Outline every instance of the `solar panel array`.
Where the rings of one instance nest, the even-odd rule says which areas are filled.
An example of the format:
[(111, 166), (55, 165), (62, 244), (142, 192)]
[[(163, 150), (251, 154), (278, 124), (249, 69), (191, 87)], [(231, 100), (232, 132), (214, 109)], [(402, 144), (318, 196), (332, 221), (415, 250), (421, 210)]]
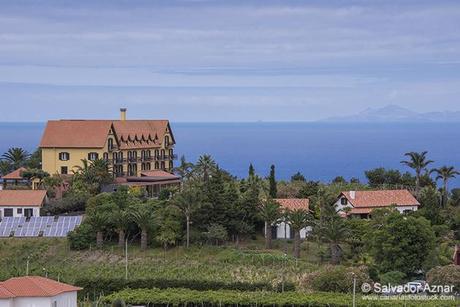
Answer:
[(24, 217), (4, 217), (0, 222), (0, 237), (8, 237), (12, 236), (17, 237), (37, 237), (41, 236), (46, 237), (66, 237), (69, 232), (72, 231), (82, 223), (82, 216), (61, 216), (59, 217), (47, 216), (45, 217), (32, 217), (28, 220)]

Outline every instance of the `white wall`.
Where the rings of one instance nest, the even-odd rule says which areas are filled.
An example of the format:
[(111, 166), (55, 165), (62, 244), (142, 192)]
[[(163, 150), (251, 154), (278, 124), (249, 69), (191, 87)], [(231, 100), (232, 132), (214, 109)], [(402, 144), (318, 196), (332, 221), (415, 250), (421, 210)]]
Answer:
[[(285, 239), (283, 238), (290, 239), (294, 239), (290, 237), (290, 225), (284, 222), (282, 222), (277, 225), (277, 239)], [(311, 227), (306, 227), (306, 228), (300, 230), (300, 235), (302, 239), (305, 239), (308, 233), (311, 232)], [(286, 233), (286, 237), (285, 235)]]
[(0, 299), (0, 307), (15, 307), (12, 304), (12, 299)]
[[(6, 208), (12, 208), (13, 210), (13, 217), (21, 217), (25, 216), (25, 209), (33, 209), (33, 216), (40, 216), (40, 208), (36, 207), (22, 207), (15, 206), (11, 207), (0, 207), (0, 217), (3, 218), (4, 216), (4, 212), (2, 211)], [(16, 213), (18, 208), (22, 208), (22, 213), (20, 214)]]
[(401, 213), (402, 213), (407, 210), (416, 211), (417, 211), (418, 207), (419, 206), (397, 206), (396, 209)]
[(14, 298), (12, 305), (2, 305), (2, 300), (0, 300), (0, 307), (53, 307), (53, 302), (57, 301), (57, 307), (77, 307), (77, 291), (72, 291), (74, 292), (69, 292), (63, 293), (54, 297), (30, 297)]

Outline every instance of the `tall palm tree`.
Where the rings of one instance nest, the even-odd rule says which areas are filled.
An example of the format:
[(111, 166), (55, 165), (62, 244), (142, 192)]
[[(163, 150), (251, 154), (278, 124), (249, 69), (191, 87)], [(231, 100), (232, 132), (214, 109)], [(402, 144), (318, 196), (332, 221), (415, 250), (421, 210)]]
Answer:
[(152, 226), (154, 217), (153, 212), (153, 207), (147, 203), (142, 203), (134, 205), (130, 207), (131, 213), (130, 213), (132, 221), (140, 228), (141, 232), (141, 249), (146, 251), (148, 242), (148, 232)]
[(130, 220), (130, 216), (131, 218), (130, 212), (127, 210), (123, 210), (122, 208), (118, 208), (118, 209), (111, 213), (111, 216), (112, 222), (118, 235), (118, 245), (120, 248), (124, 248), (126, 233), (129, 227), (131, 221)]
[(185, 157), (183, 154), (180, 159), (180, 165), (174, 168), (173, 171), (182, 178), (184, 179), (188, 179), (190, 176), (191, 172), (193, 168), (193, 163), (189, 162), (187, 162)]
[(197, 193), (198, 189), (192, 188), (194, 187), (187, 184), (181, 192), (176, 194), (172, 200), (172, 204), (180, 210), (184, 215), (186, 219), (186, 247), (188, 248), (190, 244), (190, 234), (191, 216), (201, 205), (203, 201), (201, 193)]
[(88, 221), (93, 228), (96, 232), (96, 245), (99, 249), (103, 246), (104, 236), (104, 232), (106, 228), (106, 224), (109, 218), (109, 214), (105, 212), (97, 211), (92, 214), (88, 217)]
[(204, 182), (208, 182), (210, 177), (214, 171), (218, 168), (216, 163), (212, 158), (210, 155), (205, 154), (205, 155), (200, 156), (197, 163), (196, 163), (194, 171), (202, 178)]
[(280, 204), (274, 200), (269, 198), (262, 201), (259, 207), (259, 213), (260, 217), (264, 220), (265, 224), (265, 249), (272, 249), (272, 237), (271, 226), (276, 223), (281, 219), (282, 215)]
[(329, 243), (331, 255), (331, 264), (337, 264), (340, 262), (341, 250), (340, 244), (347, 238), (348, 234), (348, 230), (347, 226), (342, 218), (338, 216), (330, 216), (324, 217), (322, 223), (320, 227), (320, 235), (325, 242)]
[(426, 154), (429, 152), (425, 151), (424, 151), (420, 153), (415, 152), (411, 152), (405, 153), (405, 156), (409, 157), (409, 161), (401, 161), (401, 163), (406, 165), (411, 168), (415, 170), (416, 176), (416, 194), (417, 198), (419, 196), (420, 188), (420, 181), (422, 170), (425, 170), (429, 164), (435, 162), (431, 160), (427, 160)]
[(456, 177), (456, 175), (460, 175), (460, 172), (456, 170), (453, 166), (442, 166), (441, 168), (431, 170), (437, 174), (436, 180), (442, 179), (443, 183), (443, 198), (442, 205), (445, 206), (447, 205), (448, 195), (448, 180)]
[(16, 169), (25, 165), (27, 161), (30, 156), (30, 154), (22, 148), (15, 147), (13, 148), (8, 149), (8, 151), (1, 156), (1, 159), (5, 161), (10, 164), (11, 169)]
[(300, 233), (301, 229), (307, 227), (310, 223), (310, 214), (308, 210), (304, 209), (296, 209), (290, 210), (286, 213), (287, 221), (294, 232), (294, 258), (300, 258), (300, 244), (301, 240)]

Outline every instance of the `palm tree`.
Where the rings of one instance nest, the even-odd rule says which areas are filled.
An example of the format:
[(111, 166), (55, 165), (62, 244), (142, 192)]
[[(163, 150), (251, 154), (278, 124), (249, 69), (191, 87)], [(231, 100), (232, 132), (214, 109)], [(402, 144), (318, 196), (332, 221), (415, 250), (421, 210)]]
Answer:
[(338, 216), (332, 216), (324, 217), (322, 223), (320, 227), (320, 234), (325, 242), (329, 243), (331, 255), (331, 264), (337, 264), (340, 262), (341, 250), (340, 244), (347, 238), (348, 233), (348, 229), (342, 217)]
[(188, 248), (190, 244), (190, 234), (191, 216), (201, 205), (203, 200), (201, 194), (202, 193), (197, 193), (198, 189), (193, 188), (193, 186), (187, 185), (181, 192), (175, 195), (171, 203), (180, 210), (184, 215), (186, 219), (186, 247)]
[(208, 182), (211, 175), (217, 168), (217, 165), (210, 155), (205, 154), (205, 155), (200, 156), (197, 163), (196, 163), (194, 171), (202, 178), (204, 182)]
[(299, 259), (300, 255), (300, 245), (301, 239), (300, 234), (300, 230), (308, 226), (310, 222), (310, 214), (308, 210), (304, 209), (295, 209), (293, 210), (288, 210), (286, 215), (287, 221), (294, 232), (294, 257)]
[(446, 206), (448, 198), (448, 180), (456, 177), (456, 175), (460, 175), (460, 172), (456, 170), (453, 166), (443, 166), (443, 167), (436, 169), (431, 170), (439, 175), (436, 178), (436, 180), (442, 179), (443, 183), (443, 195), (442, 200), (443, 198), (442, 205)]
[(269, 198), (262, 201), (259, 207), (259, 213), (260, 217), (264, 220), (265, 224), (265, 249), (272, 249), (272, 237), (271, 226), (279, 221), (282, 216), (281, 208), (279, 203), (272, 199)]
[(141, 249), (146, 251), (148, 242), (148, 232), (152, 225), (153, 219), (153, 210), (152, 206), (147, 203), (141, 203), (132, 206), (130, 215), (133, 222), (140, 228), (141, 232)]
[(111, 183), (113, 179), (111, 172), (110, 164), (105, 160), (101, 159), (97, 159), (93, 161), (89, 161), (86, 159), (81, 159), (81, 165), (74, 166), (75, 169), (74, 174), (77, 175), (76, 178), (82, 178), (84, 181), (92, 186), (93, 194), (101, 193), (100, 192), (103, 185)]
[(30, 155), (28, 152), (21, 148), (14, 147), (14, 148), (7, 149), (9, 150), (1, 156), (1, 159), (9, 163), (12, 169), (16, 169), (25, 165)]
[(106, 224), (109, 218), (109, 214), (105, 212), (97, 211), (92, 214), (88, 217), (88, 221), (92, 227), (96, 232), (96, 246), (100, 249), (103, 245), (104, 235), (104, 231), (106, 227)]
[(417, 198), (419, 196), (420, 188), (420, 182), (421, 174), (422, 170), (425, 170), (429, 164), (435, 162), (431, 160), (427, 160), (426, 155), (429, 152), (425, 151), (424, 151), (420, 153), (415, 152), (411, 152), (405, 153), (405, 156), (409, 157), (409, 161), (401, 161), (401, 163), (406, 165), (411, 168), (415, 170), (416, 176), (416, 194)]
[(184, 179), (188, 179), (190, 175), (193, 168), (193, 163), (189, 162), (187, 162), (185, 157), (183, 154), (180, 159), (180, 165), (174, 168), (173, 171), (182, 178)]
[(120, 248), (124, 248), (126, 233), (129, 227), (130, 223), (130, 214), (128, 210), (124, 210), (120, 208), (119, 209), (112, 212), (111, 218), (116, 231), (118, 234), (118, 245)]

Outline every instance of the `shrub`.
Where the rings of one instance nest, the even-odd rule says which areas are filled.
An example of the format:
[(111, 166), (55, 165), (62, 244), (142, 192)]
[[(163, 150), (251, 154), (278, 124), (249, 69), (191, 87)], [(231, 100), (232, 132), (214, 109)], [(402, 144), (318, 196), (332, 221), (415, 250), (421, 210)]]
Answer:
[(301, 282), (305, 289), (324, 292), (335, 292), (348, 293), (352, 292), (353, 286), (353, 279), (356, 278), (356, 284), (358, 289), (364, 281), (369, 283), (370, 279), (367, 271), (367, 267), (352, 267), (348, 268), (341, 266), (326, 266), (319, 270), (308, 274), (307, 274), (302, 278)]
[(405, 273), (398, 271), (391, 271), (380, 275), (380, 282), (383, 284), (390, 284), (397, 285), (402, 284), (406, 275)]
[(116, 299), (114, 302), (113, 300), (112, 307), (125, 307), (126, 305), (124, 301), (120, 299)]
[(427, 274), (427, 280), (429, 284), (436, 285), (453, 285), (456, 292), (460, 294), (460, 266), (452, 264), (445, 266), (438, 266), (430, 270)]
[(69, 232), (68, 236), (67, 236), (71, 249), (76, 250), (81, 250), (88, 249), (92, 243), (96, 242), (95, 236), (95, 232), (93, 228), (89, 223), (83, 223), (73, 231)]
[[(118, 278), (80, 278), (75, 281), (75, 284), (85, 289), (78, 293), (83, 297), (87, 295), (102, 294), (108, 294), (128, 288), (133, 289), (148, 289), (155, 288), (159, 289), (178, 288), (184, 288), (202, 291), (209, 290), (227, 290), (250, 291), (258, 291), (262, 290), (269, 291), (282, 291), (283, 286), (280, 284), (272, 285), (268, 283), (258, 282), (260, 283), (236, 282), (229, 283), (207, 280), (184, 280), (156, 278), (131, 279), (127, 280)], [(294, 291), (295, 287), (293, 283), (285, 282), (284, 285), (284, 291)]]
[[(132, 290), (128, 289), (102, 298), (102, 302), (110, 303), (117, 298), (122, 298), (129, 304), (144, 305), (149, 307), (158, 306), (205, 306), (209, 307), (214, 306), (289, 306), (293, 307), (298, 306), (321, 307), (347, 307), (352, 305), (352, 296), (338, 293), (314, 293), (310, 294), (295, 292), (278, 293), (261, 291), (256, 292), (220, 291), (198, 291), (187, 289), (168, 289), (164, 290), (156, 289), (142, 289)], [(411, 307), (420, 306), (431, 307), (440, 306), (440, 301), (421, 301), (417, 300), (411, 301), (400, 300), (380, 301), (362, 300), (358, 297), (357, 305), (360, 306), (376, 307), (381, 306), (400, 306)], [(442, 301), (442, 306), (456, 306), (456, 301)]]

